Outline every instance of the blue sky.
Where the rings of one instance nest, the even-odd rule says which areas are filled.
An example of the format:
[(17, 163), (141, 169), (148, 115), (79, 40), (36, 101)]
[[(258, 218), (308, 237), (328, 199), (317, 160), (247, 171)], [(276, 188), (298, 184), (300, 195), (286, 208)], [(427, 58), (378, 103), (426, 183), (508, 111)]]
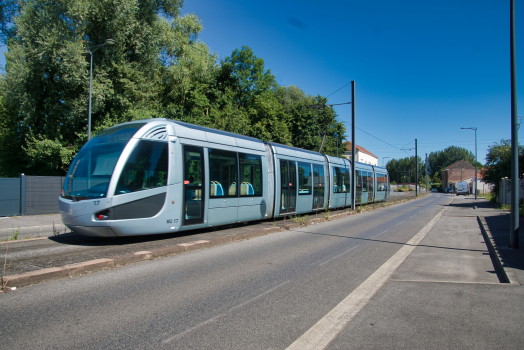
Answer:
[[(356, 83), (356, 143), (379, 157), (379, 166), (385, 157), (398, 158), (414, 155), (414, 150), (401, 152), (401, 148), (413, 148), (417, 138), (419, 156), (454, 145), (474, 151), (474, 132), (460, 127), (477, 127), (478, 160), (484, 164), (488, 146), (510, 136), (509, 0), (415, 1), (304, 1), (186, 0), (182, 13), (195, 13), (200, 17), (204, 26), (200, 39), (223, 60), (235, 49), (247, 44), (256, 55), (264, 59), (266, 69), (270, 69), (280, 85), (296, 85), (308, 94), (328, 96), (331, 104), (350, 102), (352, 89), (348, 86), (333, 94), (353, 79)], [(517, 79), (519, 115), (524, 115), (524, 2), (516, 1), (516, 33)], [(351, 138), (351, 106), (335, 106), (340, 120), (347, 123), (347, 137)], [(5, 60), (2, 54), (0, 65), (4, 66)], [(524, 131), (519, 131), (519, 137), (524, 137)]]
[[(509, 1), (464, 0), (460, 1), (298, 1), (186, 0), (182, 13), (196, 13), (205, 27), (199, 38), (223, 59), (235, 49), (247, 44), (263, 60), (281, 85), (296, 85), (309, 94), (327, 96), (351, 81), (356, 80), (356, 127), (356, 143), (377, 155), (381, 166), (384, 157), (401, 158), (414, 154), (414, 150), (405, 152), (398, 148), (414, 148), (414, 140), (418, 139), (418, 153), (423, 159), (425, 154), (454, 145), (474, 151), (474, 132), (460, 127), (477, 127), (478, 160), (484, 164), (488, 146), (510, 136), (510, 69), (509, 46)], [(519, 114), (524, 116), (524, 3), (516, 0), (517, 78)], [(348, 86), (329, 97), (329, 103), (342, 103), (351, 101), (351, 90)], [(335, 106), (340, 120), (348, 123), (348, 135), (350, 139), (351, 106)]]

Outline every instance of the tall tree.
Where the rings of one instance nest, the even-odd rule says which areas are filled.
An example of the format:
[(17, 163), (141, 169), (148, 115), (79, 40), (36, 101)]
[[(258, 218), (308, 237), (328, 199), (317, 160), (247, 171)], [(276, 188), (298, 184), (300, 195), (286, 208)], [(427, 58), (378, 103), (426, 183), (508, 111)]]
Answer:
[(158, 84), (161, 66), (160, 53), (168, 47), (166, 40), (175, 37), (168, 32), (183, 31), (177, 24), (181, 0), (121, 0), (116, 2), (101, 0), (34, 0), (22, 2), (19, 14), (15, 21), (16, 33), (9, 42), (6, 57), (6, 73), (2, 83), (2, 89), (17, 125), (28, 132), (22, 135), (22, 146), (18, 155), (19, 162), (24, 163), (28, 172), (34, 174), (49, 173), (48, 164), (55, 163), (53, 174), (64, 173), (72, 156), (86, 140), (89, 81), (89, 49), (93, 49), (110, 37), (116, 44), (99, 48), (93, 55), (93, 79), (92, 122), (95, 127), (137, 118), (157, 115), (159, 94)]
[[(474, 153), (464, 148), (455, 146), (451, 146), (441, 151), (431, 152), (428, 156), (428, 174), (433, 177), (440, 177), (441, 170), (456, 162), (460, 160), (464, 160), (470, 164), (474, 166), (475, 164), (475, 157)], [(478, 163), (479, 168), (481, 168), (483, 164)]]
[[(485, 182), (490, 183), (494, 185), (494, 192), (498, 195), (500, 180), (505, 177), (511, 178), (511, 140), (501, 140), (500, 143), (496, 143), (488, 147), (488, 152), (486, 156), (486, 162), (485, 166), (482, 170), (481, 174)], [(523, 146), (519, 145), (518, 155), (519, 161), (519, 174), (523, 174), (524, 170), (524, 150)]]
[(417, 157), (417, 161), (415, 164), (415, 156), (398, 159), (392, 159), (387, 163), (386, 168), (388, 171), (391, 181), (400, 182), (405, 182), (414, 183), (416, 179), (415, 167), (418, 166), (419, 182), (422, 182), (423, 177), (422, 170), (424, 165), (421, 157)]
[(334, 110), (327, 106), (327, 99), (319, 95), (315, 97), (310, 95), (306, 95), (301, 89), (292, 85), (287, 87), (279, 87), (276, 92), (277, 97), (288, 115), (288, 123), (292, 136), (292, 144), (297, 147), (317, 151), (319, 150), (325, 133), (326, 136), (323, 149), (323, 153), (334, 156), (338, 155), (341, 156), (345, 150), (342, 143), (346, 136), (346, 130), (344, 124), (336, 119), (337, 116)]
[(0, 42), (6, 45), (9, 39), (13, 37), (16, 32), (14, 24), (14, 20), (18, 14), (21, 8), (20, 4), (20, 0), (0, 0)]
[(242, 46), (242, 48), (234, 50), (231, 55), (224, 60), (224, 66), (229, 69), (237, 87), (238, 99), (242, 106), (247, 108), (254, 103), (256, 98), (269, 90), (275, 89), (277, 85), (274, 77), (270, 70), (265, 70), (264, 60), (256, 56), (250, 48), (246, 46)]

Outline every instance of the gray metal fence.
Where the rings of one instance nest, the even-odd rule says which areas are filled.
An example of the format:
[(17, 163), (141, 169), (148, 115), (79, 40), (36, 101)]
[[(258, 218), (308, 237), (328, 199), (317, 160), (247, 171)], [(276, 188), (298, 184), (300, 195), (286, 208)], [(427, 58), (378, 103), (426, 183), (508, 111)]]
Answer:
[(58, 198), (60, 196), (64, 177), (52, 176), (26, 176), (25, 207), (25, 215), (35, 215), (59, 213)]
[(21, 194), (20, 187), (21, 178), (0, 178), (0, 216), (9, 216), (20, 215), (20, 198)]
[(58, 197), (60, 196), (64, 177), (56, 176), (30, 176), (21, 174), (20, 178), (0, 178), (0, 216), (29, 215), (33, 215), (52, 214), (59, 213), (58, 202)]

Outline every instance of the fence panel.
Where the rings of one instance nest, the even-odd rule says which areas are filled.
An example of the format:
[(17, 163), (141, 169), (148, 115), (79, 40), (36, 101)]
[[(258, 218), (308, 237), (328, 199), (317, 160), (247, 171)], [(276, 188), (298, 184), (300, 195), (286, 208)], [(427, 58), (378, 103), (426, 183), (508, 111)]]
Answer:
[(31, 215), (54, 214), (59, 213), (58, 198), (60, 196), (64, 177), (56, 176), (26, 176), (26, 191), (25, 202), (26, 206), (25, 215)]
[(0, 216), (9, 216), (20, 215), (20, 178), (0, 178)]

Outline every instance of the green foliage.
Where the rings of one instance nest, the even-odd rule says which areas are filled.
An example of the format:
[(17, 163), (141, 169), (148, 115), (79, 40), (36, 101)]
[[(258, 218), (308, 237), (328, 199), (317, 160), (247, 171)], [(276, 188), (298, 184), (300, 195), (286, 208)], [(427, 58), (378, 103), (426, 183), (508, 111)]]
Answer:
[[(486, 165), (482, 170), (481, 174), (485, 182), (490, 183), (494, 185), (494, 193), (499, 194), (499, 181), (505, 177), (511, 178), (511, 140), (501, 140), (500, 143), (496, 143), (488, 147), (488, 152), (486, 156)], [(524, 148), (519, 145), (518, 155), (519, 165), (519, 174), (523, 174), (524, 170)]]
[[(92, 56), (92, 134), (119, 123), (141, 119), (165, 117), (317, 151), (325, 135), (323, 153), (333, 155), (342, 154), (345, 128), (331, 108), (309, 109), (310, 105), (324, 105), (329, 103), (325, 97), (307, 95), (296, 86), (281, 87), (264, 63), (248, 46), (242, 46), (220, 63), (198, 36), (203, 27), (199, 18), (192, 14), (180, 16), (182, 0), (120, 0), (116, 2), (104, 0), (38, 0), (26, 1), (0, 0), (0, 34), (8, 46), (6, 70), (0, 81), (0, 176), (17, 176), (22, 172), (34, 175), (64, 175), (74, 156), (87, 140), (90, 60)], [(114, 39), (114, 45), (101, 45), (109, 38)]]
[[(398, 183), (415, 183), (415, 155), (410, 157), (399, 159), (392, 159), (387, 163), (386, 168), (388, 170), (389, 176), (392, 181), (394, 180)], [(419, 157), (417, 157), (417, 163), (418, 169), (419, 181), (425, 181), (422, 173), (423, 165), (422, 159)]]
[[(431, 152), (428, 156), (428, 174), (432, 176), (433, 182), (440, 182), (442, 179), (442, 170), (445, 169), (452, 164), (460, 160), (464, 160), (471, 165), (475, 166), (475, 154), (468, 150), (464, 148), (455, 146), (451, 146), (441, 151)], [(481, 169), (483, 164), (477, 163), (478, 168)]]
[(17, 15), (20, 9), (20, 1), (16, 0), (0, 0), (0, 40), (3, 44), (7, 44), (8, 40), (13, 37), (16, 32), (13, 22)]

